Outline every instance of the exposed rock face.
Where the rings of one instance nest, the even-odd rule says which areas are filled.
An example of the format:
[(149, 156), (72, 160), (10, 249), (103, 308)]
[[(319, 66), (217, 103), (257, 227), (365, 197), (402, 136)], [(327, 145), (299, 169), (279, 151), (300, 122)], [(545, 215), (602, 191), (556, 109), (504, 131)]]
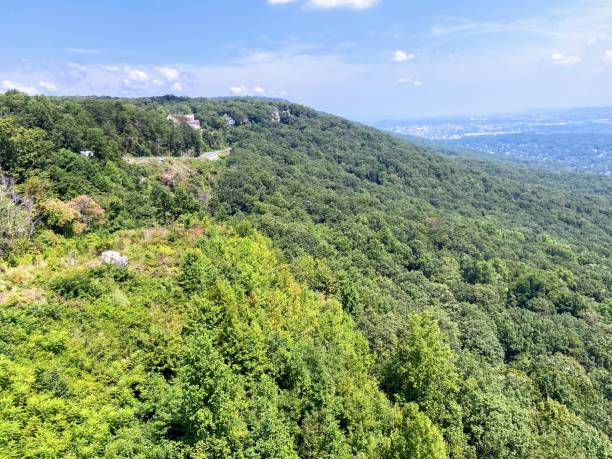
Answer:
[(173, 184), (176, 174), (174, 173), (165, 173), (167, 174), (162, 174), (160, 177), (160, 181), (163, 185), (167, 186), (171, 186)]
[(275, 123), (288, 123), (290, 119), (292, 116), (291, 112), (287, 109), (281, 111), (278, 107), (274, 107), (272, 111), (271, 117), (271, 121)]
[(276, 106), (272, 111), (272, 116), (271, 118), (272, 122), (279, 123), (280, 123), (281, 119), (281, 115), (279, 110)]
[(174, 114), (168, 114), (167, 119), (171, 121), (175, 124), (185, 123), (192, 128), (198, 130), (201, 128), (200, 120), (196, 119), (194, 114), (190, 114), (186, 115)]
[(115, 251), (106, 251), (101, 254), (101, 258), (104, 263), (111, 264), (118, 266), (124, 267), (128, 265), (128, 256), (123, 256), (119, 253)]

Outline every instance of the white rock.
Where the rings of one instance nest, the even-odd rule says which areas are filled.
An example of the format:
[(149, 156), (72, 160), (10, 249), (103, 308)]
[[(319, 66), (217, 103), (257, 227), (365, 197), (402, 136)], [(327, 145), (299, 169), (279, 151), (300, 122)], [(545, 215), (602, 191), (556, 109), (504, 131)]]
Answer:
[(106, 251), (101, 254), (101, 258), (104, 263), (111, 264), (124, 267), (128, 265), (128, 256), (123, 256), (119, 253), (115, 251)]

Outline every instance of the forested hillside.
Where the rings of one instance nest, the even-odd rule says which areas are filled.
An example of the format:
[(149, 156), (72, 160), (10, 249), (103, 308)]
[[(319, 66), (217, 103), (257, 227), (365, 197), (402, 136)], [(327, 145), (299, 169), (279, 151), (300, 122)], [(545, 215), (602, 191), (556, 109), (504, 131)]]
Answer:
[[(535, 172), (493, 163), (446, 157), (363, 126), (287, 102), (250, 99), (192, 99), (171, 97), (140, 99), (28, 97), (12, 90), (0, 96), (1, 235), (0, 299), (0, 457), (455, 457), (612, 458), (611, 330), (612, 306), (612, 183), (609, 178)], [(178, 167), (127, 164), (122, 156), (189, 155), (232, 146), (232, 155), (217, 161), (186, 160)], [(194, 114), (202, 124), (201, 132), (165, 119), (169, 113)], [(127, 268), (101, 263), (99, 254), (110, 248), (128, 256)], [(95, 152), (92, 158), (79, 155), (81, 149)]]

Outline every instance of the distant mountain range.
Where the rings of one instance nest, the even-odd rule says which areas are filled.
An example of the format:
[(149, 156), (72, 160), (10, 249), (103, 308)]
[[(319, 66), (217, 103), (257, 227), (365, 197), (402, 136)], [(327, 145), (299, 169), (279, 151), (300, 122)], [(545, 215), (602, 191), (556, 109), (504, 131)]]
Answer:
[(612, 107), (602, 108), (581, 108), (565, 110), (535, 110), (522, 113), (487, 117), (447, 118), (415, 120), (390, 120), (374, 123), (377, 127), (413, 141), (420, 138), (422, 143), (442, 148), (453, 154), (463, 154), (492, 157), (506, 162), (544, 169), (594, 173), (605, 175), (612, 175)]

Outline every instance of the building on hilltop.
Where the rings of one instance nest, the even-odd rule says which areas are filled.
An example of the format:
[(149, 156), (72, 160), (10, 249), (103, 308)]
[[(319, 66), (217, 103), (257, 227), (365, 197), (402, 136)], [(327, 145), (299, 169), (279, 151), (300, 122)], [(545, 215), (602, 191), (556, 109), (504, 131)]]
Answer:
[(200, 120), (196, 119), (193, 114), (187, 115), (173, 114), (169, 114), (166, 118), (176, 124), (184, 123), (194, 129), (200, 129), (201, 127)]
[(94, 157), (94, 152), (90, 150), (82, 150), (81, 152), (80, 150), (80, 155), (84, 157)]

